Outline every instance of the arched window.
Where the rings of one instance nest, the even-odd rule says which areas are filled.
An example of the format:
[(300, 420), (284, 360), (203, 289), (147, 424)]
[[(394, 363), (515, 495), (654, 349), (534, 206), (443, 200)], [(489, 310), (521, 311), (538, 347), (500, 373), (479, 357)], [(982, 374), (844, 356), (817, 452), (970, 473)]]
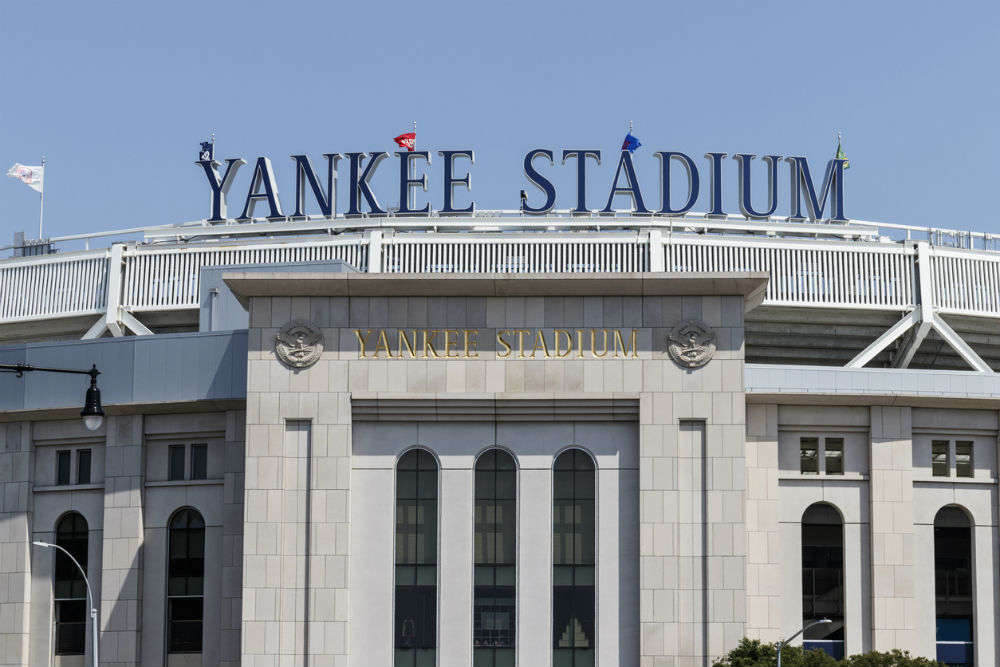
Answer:
[(822, 649), (835, 658), (840, 660), (844, 655), (844, 600), (843, 573), (844, 551), (843, 524), (841, 517), (836, 509), (826, 503), (817, 503), (808, 508), (802, 517), (802, 590), (803, 626), (818, 619), (829, 618), (833, 623), (814, 626), (806, 631), (803, 641), (804, 647), (812, 649)]
[(474, 623), (473, 627), (474, 667), (514, 667), (516, 571), (516, 468), (511, 454), (493, 448), (480, 456), (475, 468), (474, 571)]
[(956, 507), (945, 507), (938, 512), (934, 524), (936, 610), (937, 660), (948, 665), (973, 665), (973, 608), (972, 585), (973, 576), (972, 553), (972, 533), (970, 520), (964, 511)]
[(436, 663), (437, 534), (438, 469), (434, 457), (426, 450), (416, 449), (408, 452), (399, 459), (396, 474), (395, 640), (395, 667), (433, 667)]
[(169, 522), (168, 547), (167, 613), (168, 620), (167, 637), (167, 653), (202, 653), (204, 606), (204, 582), (205, 524), (201, 515), (193, 509), (188, 508), (178, 511)]
[[(56, 549), (53, 596), (54, 600), (55, 643), (55, 655), (84, 655), (86, 643), (87, 593), (86, 584), (82, 574), (69, 557)], [(62, 517), (56, 527), (56, 544), (65, 549), (77, 560), (82, 568), (86, 571), (88, 567), (88, 525), (83, 516), (75, 512), (71, 512)]]
[(553, 667), (592, 667), (595, 663), (595, 468), (592, 459), (582, 450), (572, 449), (564, 452), (556, 459), (554, 467), (553, 522)]

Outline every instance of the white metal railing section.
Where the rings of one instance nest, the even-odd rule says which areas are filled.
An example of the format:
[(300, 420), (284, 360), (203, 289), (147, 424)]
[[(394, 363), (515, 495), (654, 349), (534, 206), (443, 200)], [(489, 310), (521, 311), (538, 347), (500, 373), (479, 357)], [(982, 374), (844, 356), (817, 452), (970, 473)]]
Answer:
[(640, 272), (649, 270), (649, 245), (647, 241), (634, 235), (630, 238), (620, 236), (600, 238), (555, 238), (539, 235), (535, 238), (506, 238), (469, 235), (446, 235), (435, 237), (422, 234), (410, 237), (398, 235), (387, 239), (382, 249), (382, 271), (389, 273), (423, 272), (438, 273), (549, 273)]
[(1000, 257), (966, 251), (934, 248), (931, 251), (931, 266), (934, 278), (933, 285), (933, 302), (940, 312), (981, 316), (985, 315), (1000, 316)]
[(722, 244), (716, 239), (689, 239), (673, 237), (664, 244), (666, 271), (689, 272), (751, 271), (767, 273), (771, 276), (764, 301), (766, 305), (830, 306), (896, 310), (912, 308), (915, 303), (914, 273), (915, 251), (906, 246), (788, 242), (729, 242)]
[(199, 300), (200, 267), (238, 264), (254, 264), (343, 260), (363, 272), (367, 269), (368, 242), (360, 237), (330, 241), (312, 241), (295, 244), (235, 245), (208, 248), (130, 249), (125, 255), (122, 305), (129, 310), (142, 311), (198, 308)]
[(38, 319), (84, 315), (102, 312), (106, 305), (108, 261), (109, 250), (101, 250), (86, 253), (59, 255), (10, 260), (0, 263), (0, 322), (28, 321)]

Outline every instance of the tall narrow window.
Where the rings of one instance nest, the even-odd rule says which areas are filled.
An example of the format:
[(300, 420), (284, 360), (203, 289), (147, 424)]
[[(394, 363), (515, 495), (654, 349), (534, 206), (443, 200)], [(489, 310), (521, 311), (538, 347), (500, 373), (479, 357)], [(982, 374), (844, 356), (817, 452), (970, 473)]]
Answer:
[(803, 515), (802, 530), (803, 625), (822, 618), (829, 618), (833, 623), (814, 626), (805, 632), (804, 647), (822, 649), (835, 658), (840, 660), (844, 655), (844, 616), (843, 571), (844, 549), (842, 520), (838, 512), (829, 504), (819, 503), (809, 507)]
[(968, 516), (958, 507), (945, 507), (938, 512), (934, 524), (937, 660), (951, 666), (973, 666), (973, 608), (972, 585), (973, 577), (971, 543), (971, 526)]
[(474, 667), (514, 667), (516, 566), (516, 471), (513, 457), (501, 450), (490, 450), (479, 457), (475, 470), (474, 583), (474, 612), (473, 625)]
[(88, 449), (81, 449), (77, 451), (77, 484), (89, 484), (91, 481), (91, 466), (92, 450)]
[(438, 472), (435, 458), (426, 450), (416, 449), (405, 453), (398, 462), (396, 476), (395, 637), (395, 667), (433, 667), (436, 663), (437, 534)]
[(170, 445), (168, 451), (168, 480), (175, 481), (185, 479), (185, 452), (186, 446), (182, 444), (180, 445)]
[[(86, 583), (80, 571), (63, 552), (56, 550), (55, 563), (54, 590), (55, 655), (84, 655), (86, 642), (87, 599)], [(79, 513), (73, 512), (64, 516), (56, 526), (56, 544), (67, 550), (86, 572), (88, 565), (88, 526), (86, 520)]]
[(592, 667), (595, 663), (595, 469), (593, 460), (584, 451), (572, 449), (560, 454), (554, 465), (553, 529), (553, 667)]
[(825, 438), (824, 443), (824, 462), (825, 466), (824, 473), (830, 475), (842, 475), (844, 472), (844, 464), (843, 460), (844, 450), (844, 442), (843, 438)]
[(169, 524), (168, 547), (167, 613), (168, 619), (167, 637), (168, 653), (201, 653), (204, 611), (205, 525), (202, 516), (193, 509), (182, 509), (174, 515)]
[(818, 438), (812, 437), (804, 437), (800, 439), (800, 472), (803, 474), (818, 474), (819, 470), (818, 463), (818, 453), (819, 443)]
[(191, 445), (191, 470), (190, 479), (195, 480), (202, 480), (207, 478), (208, 445), (204, 443)]
[(69, 485), (71, 482), (71, 460), (72, 452), (69, 450), (61, 450), (56, 452), (56, 485)]
[(932, 476), (949, 476), (949, 441), (945, 440), (934, 440), (932, 443)]
[(973, 442), (969, 441), (957, 441), (955, 455), (956, 477), (974, 477)]

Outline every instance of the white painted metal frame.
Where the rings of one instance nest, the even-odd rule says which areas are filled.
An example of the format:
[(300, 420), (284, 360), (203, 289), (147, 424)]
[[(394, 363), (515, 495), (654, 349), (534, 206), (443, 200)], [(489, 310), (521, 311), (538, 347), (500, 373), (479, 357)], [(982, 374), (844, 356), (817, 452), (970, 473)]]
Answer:
[[(984, 372), (990, 368), (942, 318), (942, 314), (1000, 319), (1000, 253), (879, 240), (874, 226), (814, 224), (791, 221), (756, 222), (701, 217), (669, 218), (625, 216), (523, 216), (514, 220), (506, 210), (462, 217), (336, 219), (341, 225), (367, 228), (361, 232), (300, 236), (330, 220), (216, 226), (186, 225), (169, 227), (170, 234), (204, 231), (217, 239), (187, 244), (115, 244), (108, 249), (0, 261), (0, 324), (88, 315), (101, 315), (84, 337), (151, 333), (135, 313), (198, 309), (200, 269), (204, 266), (343, 260), (366, 272), (491, 273), (562, 272), (688, 272), (763, 271), (771, 274), (764, 305), (821, 309), (857, 309), (903, 313), (901, 319), (847, 364), (859, 368), (906, 335), (894, 364), (906, 367), (932, 328), (973, 368)], [(277, 238), (217, 238), (232, 233), (268, 233), (280, 226), (283, 233), (300, 224), (299, 235)], [(149, 236), (169, 236), (165, 226)]]

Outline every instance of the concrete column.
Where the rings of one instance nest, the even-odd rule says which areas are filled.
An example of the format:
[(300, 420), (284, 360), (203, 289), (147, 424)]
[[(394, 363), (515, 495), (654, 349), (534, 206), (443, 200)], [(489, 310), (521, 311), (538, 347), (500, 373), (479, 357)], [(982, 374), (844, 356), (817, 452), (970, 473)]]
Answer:
[[(551, 458), (547, 458), (550, 466), (528, 467), (522, 463), (519, 481), (519, 496), (517, 642), (518, 664), (536, 667), (550, 667), (552, 658), (553, 631), (552, 623), (552, 485)], [(547, 457), (531, 457), (531, 465), (542, 464)]]
[(995, 617), (996, 597), (996, 578), (994, 574), (995, 560), (995, 527), (988, 524), (973, 526), (973, 536), (974, 598), (974, 621), (975, 661), (977, 665), (987, 665), (996, 662), (994, 638), (996, 615)]
[(472, 664), (472, 631), (473, 531), (473, 475), (471, 469), (445, 467), (454, 459), (467, 460), (467, 457), (442, 457), (439, 500), (440, 531), (438, 580), (439, 588), (438, 666), (443, 667), (467, 667)]
[(872, 548), (871, 578), (872, 584), (872, 649), (886, 651), (896, 648), (923, 652), (917, 645), (915, 630), (917, 612), (914, 595), (914, 534), (912, 433), (911, 410), (905, 407), (873, 406), (871, 411), (870, 484)]
[(100, 654), (102, 665), (109, 667), (137, 667), (140, 663), (143, 536), (143, 490), (144, 486), (143, 451), (143, 416), (108, 416), (107, 421), (107, 439), (105, 451), (105, 492), (103, 524), (104, 528), (100, 620), (102, 628)]
[(230, 411), (226, 414), (224, 486), (223, 495), (222, 568), (219, 658), (221, 667), (238, 667), (240, 659), (240, 629), (242, 617), (243, 514), (246, 417), (245, 411)]
[(782, 600), (781, 591), (782, 572), (779, 515), (778, 411), (776, 405), (752, 405), (747, 407), (746, 475), (747, 606), (747, 636), (770, 642), (784, 639), (781, 611)]
[(3, 491), (0, 497), (0, 666), (29, 666), (29, 610), (31, 601), (30, 542), (29, 538), (30, 510), (30, 425), (26, 423), (0, 424), (0, 487)]

